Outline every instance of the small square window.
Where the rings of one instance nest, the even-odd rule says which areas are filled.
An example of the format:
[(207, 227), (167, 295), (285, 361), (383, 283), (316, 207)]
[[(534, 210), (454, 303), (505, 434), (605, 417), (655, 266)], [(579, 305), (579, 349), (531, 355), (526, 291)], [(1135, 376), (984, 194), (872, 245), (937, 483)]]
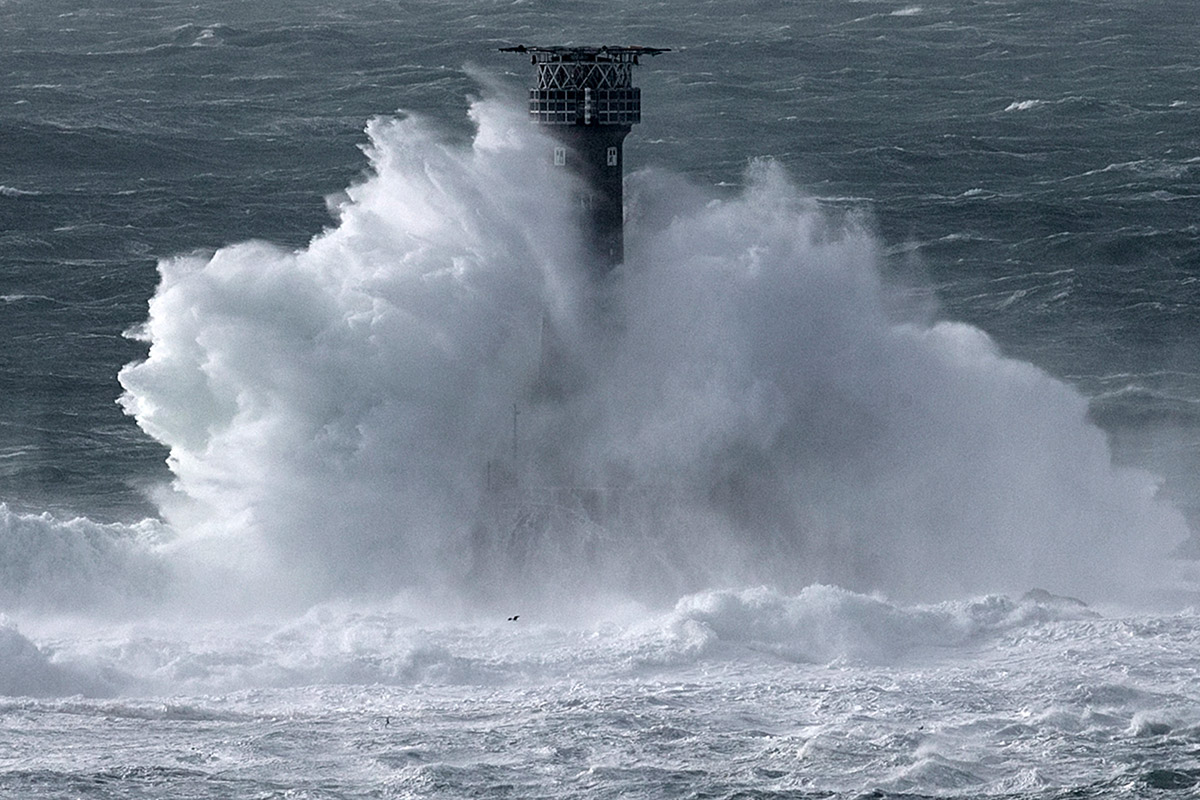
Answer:
[(608, 147), (607, 152), (607, 165), (611, 167), (613, 166), (617, 166), (619, 162), (619, 152), (618, 148), (614, 146), (615, 147)]
[(557, 166), (564, 166), (566, 163), (566, 149), (563, 147), (555, 147), (554, 154), (554, 164)]

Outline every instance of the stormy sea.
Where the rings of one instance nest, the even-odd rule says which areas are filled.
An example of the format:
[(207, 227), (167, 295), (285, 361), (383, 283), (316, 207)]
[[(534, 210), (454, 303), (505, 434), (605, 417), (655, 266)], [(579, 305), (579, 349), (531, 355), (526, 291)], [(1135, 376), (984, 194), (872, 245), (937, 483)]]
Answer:
[[(1193, 796), (1200, 788), (1200, 275), (1200, 70), (1193, 0), (834, 0), (827, 2), (448, 0), (306, 2), (0, 0), (0, 797), (9, 798), (1148, 798)], [(590, 278), (572, 180), (527, 112), (530, 57), (499, 50), (519, 44), (668, 47), (635, 67), (643, 114), (625, 143), (625, 262), (601, 279)]]

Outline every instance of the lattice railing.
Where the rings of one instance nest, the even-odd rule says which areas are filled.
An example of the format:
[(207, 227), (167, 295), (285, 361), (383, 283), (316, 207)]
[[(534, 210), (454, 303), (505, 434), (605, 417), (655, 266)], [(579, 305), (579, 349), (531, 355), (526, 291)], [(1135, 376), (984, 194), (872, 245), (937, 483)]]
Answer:
[(628, 88), (632, 86), (632, 63), (606, 62), (546, 61), (537, 64), (537, 89), (613, 89)]

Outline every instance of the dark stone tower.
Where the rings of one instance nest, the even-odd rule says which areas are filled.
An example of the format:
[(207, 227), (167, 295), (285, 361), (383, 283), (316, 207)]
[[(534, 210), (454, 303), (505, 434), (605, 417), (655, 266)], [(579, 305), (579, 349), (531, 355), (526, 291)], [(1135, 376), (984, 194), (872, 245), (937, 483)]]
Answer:
[(592, 270), (598, 278), (623, 261), (623, 139), (640, 120), (640, 89), (632, 85), (632, 68), (642, 56), (652, 56), (667, 50), (658, 48), (609, 46), (597, 47), (536, 47), (516, 46), (501, 50), (531, 54), (531, 61), (537, 68), (537, 84), (530, 92), (529, 108), (531, 118), (555, 138), (553, 164), (573, 171), (580, 181), (580, 220), (586, 246), (593, 257)]

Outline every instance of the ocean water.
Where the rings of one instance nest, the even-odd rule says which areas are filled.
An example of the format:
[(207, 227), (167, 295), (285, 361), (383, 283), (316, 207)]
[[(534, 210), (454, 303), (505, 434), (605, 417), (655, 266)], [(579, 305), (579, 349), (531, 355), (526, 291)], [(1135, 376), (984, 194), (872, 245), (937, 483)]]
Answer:
[[(4, 325), (0, 403), (0, 797), (798, 797), (1186, 797), (1200, 787), (1199, 573), (1191, 521), (1200, 516), (1198, 120), (1195, 10), (1179, 0), (776, 3), (132, 3), (0, 2), (0, 302)], [(568, 181), (545, 162), (546, 143), (523, 116), (529, 62), (496, 48), (511, 44), (620, 43), (672, 48), (638, 67), (644, 119), (626, 142), (626, 263), (599, 287), (581, 280)]]

